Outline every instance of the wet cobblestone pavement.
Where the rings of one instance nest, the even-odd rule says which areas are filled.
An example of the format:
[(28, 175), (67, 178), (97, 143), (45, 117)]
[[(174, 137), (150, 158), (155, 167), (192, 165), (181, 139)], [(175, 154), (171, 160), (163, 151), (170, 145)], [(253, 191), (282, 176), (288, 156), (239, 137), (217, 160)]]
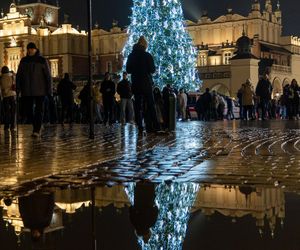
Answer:
[(178, 123), (177, 132), (159, 135), (138, 135), (134, 126), (130, 125), (105, 128), (100, 125), (96, 127), (96, 138), (92, 141), (88, 139), (88, 127), (77, 125), (71, 128), (58, 126), (52, 126), (45, 128), (41, 139), (34, 139), (30, 137), (30, 126), (20, 126), (18, 138), (1, 132), (0, 190), (5, 191), (16, 189), (25, 184), (32, 185), (76, 185), (100, 183), (111, 185), (145, 179), (155, 182), (160, 182), (170, 180), (184, 182), (248, 185), (263, 185), (278, 186), (300, 192), (300, 145), (299, 122), (294, 121), (243, 122), (239, 121), (225, 122), (212, 123), (191, 122), (187, 123)]
[[(31, 127), (27, 126), (20, 127), (19, 137), (1, 132), (0, 137), (0, 179), (0, 242), (4, 250), (21, 249), (81, 250), (86, 249), (115, 250), (119, 249), (166, 250), (192, 250), (202, 248), (208, 250), (224, 249), (237, 250), (300, 250), (300, 218), (299, 214), (300, 198), (300, 138), (298, 121), (239, 122), (203, 123), (199, 122), (179, 123), (175, 133), (139, 135), (133, 125), (109, 127), (97, 126), (95, 140), (88, 140), (88, 127), (77, 125), (73, 127), (50, 126), (45, 129), (40, 139), (30, 138)], [(50, 199), (53, 207), (51, 222), (45, 229), (43, 239), (36, 243), (31, 241), (29, 224), (26, 225), (26, 205), (24, 199), (30, 199), (27, 216), (32, 216), (32, 209), (48, 211)], [(139, 226), (133, 218), (135, 206), (151, 203), (151, 208), (157, 207), (157, 214), (151, 212), (148, 207), (141, 207), (146, 210), (138, 218), (142, 224), (151, 217), (155, 223), (151, 227), (149, 242), (136, 234)]]

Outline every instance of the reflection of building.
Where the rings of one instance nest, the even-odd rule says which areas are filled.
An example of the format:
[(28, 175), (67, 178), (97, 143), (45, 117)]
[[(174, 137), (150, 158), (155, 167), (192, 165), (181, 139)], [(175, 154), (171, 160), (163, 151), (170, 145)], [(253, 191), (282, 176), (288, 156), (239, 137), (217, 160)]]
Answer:
[[(92, 195), (91, 189), (68, 189), (64, 190), (58, 189), (55, 192), (55, 204), (61, 209), (70, 214), (74, 213), (82, 207), (88, 207), (91, 205)], [(126, 193), (123, 186), (116, 186), (112, 187), (95, 187), (95, 206), (99, 208), (108, 207), (106, 206), (112, 205), (116, 208), (122, 208), (126, 206), (131, 206)]]
[(130, 203), (127, 195), (123, 186), (114, 186), (112, 187), (97, 187), (95, 191), (95, 205), (100, 208), (112, 205), (116, 208), (122, 208), (126, 206), (130, 206)]
[(69, 214), (72, 214), (76, 212), (76, 210), (84, 206), (84, 207), (88, 207), (90, 204), (91, 197), (91, 193), (89, 189), (68, 189), (60, 190), (62, 189), (57, 189), (55, 193), (55, 205)]
[[(5, 205), (3, 200), (0, 201), (0, 206), (3, 207), (3, 220), (9, 223), (14, 229), (16, 235), (19, 236), (22, 232), (26, 232), (30, 230), (26, 228), (25, 229), (19, 210), (18, 199), (16, 198), (17, 199), (13, 199), (12, 203), (9, 207)], [(44, 232), (47, 233), (60, 230), (63, 229), (63, 225), (62, 214), (61, 210), (57, 208), (55, 208), (50, 226), (45, 229)]]
[(275, 228), (277, 219), (280, 219), (282, 224), (285, 216), (285, 202), (283, 190), (279, 188), (262, 188), (240, 187), (234, 187), (228, 188), (221, 185), (212, 185), (208, 187), (200, 189), (193, 207), (193, 211), (201, 210), (202, 213), (209, 216), (217, 212), (226, 216), (234, 218), (238, 218), (250, 215), (256, 220), (256, 224), (261, 233), (267, 221), (272, 233)]

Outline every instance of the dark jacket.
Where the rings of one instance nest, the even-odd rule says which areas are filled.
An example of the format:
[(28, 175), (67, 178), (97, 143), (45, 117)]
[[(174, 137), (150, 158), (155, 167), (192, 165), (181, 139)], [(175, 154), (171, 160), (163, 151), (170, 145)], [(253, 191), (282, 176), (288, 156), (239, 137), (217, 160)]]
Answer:
[(146, 52), (144, 48), (136, 44), (135, 46), (134, 44), (133, 50), (129, 56), (127, 62), (126, 66), (126, 70), (130, 75), (131, 73), (132, 86), (132, 90), (133, 94), (147, 94), (152, 93), (153, 80), (151, 74), (155, 73), (155, 67), (153, 58), (150, 53)]
[(89, 105), (90, 89), (90, 87), (87, 83), (80, 92), (78, 97), (81, 101), (81, 106), (85, 106)]
[(124, 79), (123, 80), (119, 82), (117, 88), (117, 92), (120, 96), (120, 98), (129, 99), (132, 97), (131, 85), (129, 81)]
[(202, 102), (205, 109), (208, 109), (210, 106), (212, 102), (212, 95), (208, 92), (204, 92), (206, 93), (202, 94), (201, 99), (202, 97)]
[(76, 86), (73, 82), (68, 79), (62, 79), (59, 83), (57, 87), (57, 93), (60, 97), (63, 104), (72, 104), (74, 101), (73, 90), (77, 89), (76, 88)]
[(256, 95), (261, 98), (259, 99), (270, 100), (271, 98), (272, 90), (273, 90), (272, 86), (269, 80), (261, 78), (258, 83), (256, 89)]
[(106, 101), (110, 101), (114, 100), (114, 96), (116, 92), (116, 90), (115, 83), (113, 81), (109, 80), (104, 80), (101, 84), (100, 92), (102, 93), (102, 97), (104, 102)]
[(28, 196), (22, 197), (19, 198), (19, 210), (25, 227), (31, 229), (44, 229), (50, 225), (52, 218), (54, 210), (54, 194), (50, 193), (35, 193)]
[(30, 56), (28, 55), (22, 59), (19, 65), (17, 74), (16, 79), (17, 85), (17, 89), (21, 94), (23, 96), (43, 96), (52, 95), (52, 82), (51, 75), (49, 67), (47, 60), (43, 57), (37, 52), (35, 56)]

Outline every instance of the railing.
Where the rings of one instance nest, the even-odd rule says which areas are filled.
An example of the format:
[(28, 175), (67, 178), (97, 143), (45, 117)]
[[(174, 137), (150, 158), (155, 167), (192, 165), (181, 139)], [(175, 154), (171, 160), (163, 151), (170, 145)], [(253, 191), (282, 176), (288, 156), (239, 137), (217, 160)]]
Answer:
[(272, 70), (280, 72), (291, 73), (291, 67), (289, 66), (277, 65), (273, 64), (272, 69)]

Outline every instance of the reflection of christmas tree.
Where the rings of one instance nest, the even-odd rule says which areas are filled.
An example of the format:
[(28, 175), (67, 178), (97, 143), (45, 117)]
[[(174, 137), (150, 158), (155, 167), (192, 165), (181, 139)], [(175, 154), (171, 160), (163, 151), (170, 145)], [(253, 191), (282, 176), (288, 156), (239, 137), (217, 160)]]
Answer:
[(155, 85), (156, 84), (162, 87), (167, 83), (173, 84), (174, 88), (179, 88), (183, 87), (187, 90), (195, 89), (197, 87), (196, 68), (196, 52), (192, 44), (192, 40), (184, 27), (184, 19), (180, 0), (133, 0), (131, 23), (128, 30), (129, 34), (129, 38), (124, 50), (124, 55), (126, 59), (129, 54), (133, 45), (138, 39), (139, 35), (144, 35), (150, 44), (148, 50), (154, 57), (155, 63), (157, 68), (157, 72), (154, 76)]
[[(198, 185), (191, 183), (175, 183), (169, 184), (161, 183), (156, 188), (156, 201), (159, 211), (158, 219), (155, 225), (152, 229), (152, 235), (147, 245), (141, 240), (138, 242), (143, 246), (143, 250), (152, 250), (156, 249), (173, 250), (177, 250), (182, 249), (182, 245), (186, 232), (190, 209), (195, 200), (198, 187)], [(134, 184), (127, 189), (127, 191), (130, 201), (133, 202)]]

